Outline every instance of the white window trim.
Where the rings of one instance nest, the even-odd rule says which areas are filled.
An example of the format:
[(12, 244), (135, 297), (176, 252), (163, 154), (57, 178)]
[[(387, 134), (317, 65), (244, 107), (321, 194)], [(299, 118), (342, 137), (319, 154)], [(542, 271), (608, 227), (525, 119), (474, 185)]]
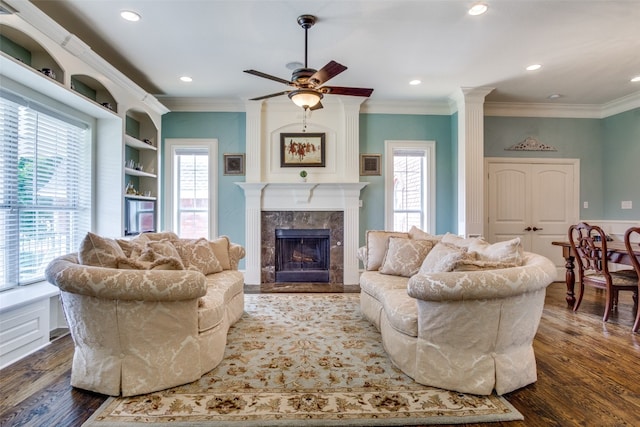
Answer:
[(426, 193), (424, 210), (426, 215), (426, 232), (435, 234), (436, 204), (436, 142), (429, 140), (385, 140), (385, 209), (384, 223), (386, 230), (393, 230), (393, 197), (394, 193), (393, 154), (394, 149), (408, 148), (425, 151), (428, 172), (425, 176), (426, 181)]
[(209, 152), (209, 232), (208, 239), (212, 239), (218, 235), (218, 201), (217, 197), (218, 193), (218, 139), (205, 139), (171, 138), (165, 140), (165, 160), (164, 160), (166, 175), (164, 182), (166, 206), (164, 214), (165, 222), (165, 226), (174, 231), (176, 230), (175, 215), (176, 202), (175, 197), (175, 174), (173, 162), (175, 154), (177, 148), (207, 148)]

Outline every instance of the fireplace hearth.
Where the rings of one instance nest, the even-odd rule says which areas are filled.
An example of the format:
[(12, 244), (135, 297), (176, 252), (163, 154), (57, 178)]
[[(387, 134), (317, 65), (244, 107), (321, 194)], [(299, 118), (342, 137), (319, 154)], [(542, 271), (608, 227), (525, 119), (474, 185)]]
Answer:
[(330, 239), (331, 231), (327, 229), (275, 229), (275, 276), (276, 282), (305, 282), (328, 283), (330, 279), (329, 271), (330, 265)]

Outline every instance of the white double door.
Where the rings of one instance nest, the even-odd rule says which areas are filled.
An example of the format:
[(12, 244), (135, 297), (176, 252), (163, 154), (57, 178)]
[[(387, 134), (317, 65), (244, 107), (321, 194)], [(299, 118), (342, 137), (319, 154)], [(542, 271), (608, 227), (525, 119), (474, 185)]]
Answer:
[(565, 268), (565, 261), (561, 255), (561, 248), (550, 244), (554, 241), (566, 241), (569, 226), (577, 222), (579, 217), (579, 159), (522, 159), (488, 158), (486, 162), (487, 178), (487, 192), (486, 207), (487, 213), (486, 236), (488, 241), (495, 242), (520, 237), (526, 250), (546, 256), (555, 263), (558, 273), (557, 280), (564, 280)]

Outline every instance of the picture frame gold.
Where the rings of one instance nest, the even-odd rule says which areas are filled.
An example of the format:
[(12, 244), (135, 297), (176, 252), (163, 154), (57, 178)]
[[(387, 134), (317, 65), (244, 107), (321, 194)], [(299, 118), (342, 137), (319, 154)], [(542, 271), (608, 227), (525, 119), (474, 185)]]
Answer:
[(325, 167), (325, 133), (280, 133), (280, 167)]
[(224, 153), (223, 156), (224, 171), (224, 175), (233, 175), (240, 176), (245, 175), (245, 154), (241, 153)]
[(381, 154), (360, 154), (360, 176), (381, 176)]

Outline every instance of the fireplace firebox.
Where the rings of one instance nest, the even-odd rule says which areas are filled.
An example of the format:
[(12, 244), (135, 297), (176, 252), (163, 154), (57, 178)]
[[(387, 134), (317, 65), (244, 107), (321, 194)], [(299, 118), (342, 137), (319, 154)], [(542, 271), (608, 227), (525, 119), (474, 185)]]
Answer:
[(276, 282), (306, 282), (329, 283), (330, 253), (330, 229), (275, 229), (275, 276)]

